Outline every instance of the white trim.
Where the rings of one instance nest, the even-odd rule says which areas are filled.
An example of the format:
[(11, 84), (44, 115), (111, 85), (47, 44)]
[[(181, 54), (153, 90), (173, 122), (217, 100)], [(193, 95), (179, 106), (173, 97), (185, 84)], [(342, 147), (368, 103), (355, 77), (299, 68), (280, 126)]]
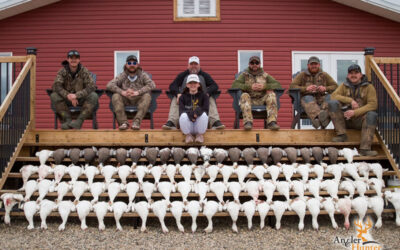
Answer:
[(114, 51), (114, 77), (118, 76), (117, 75), (118, 70), (117, 69), (117, 54), (119, 53), (136, 54), (139, 64), (140, 62), (140, 50), (127, 50), (125, 51)]
[(241, 70), (240, 69), (240, 53), (243, 52), (258, 52), (260, 53), (259, 58), (260, 56), (260, 60), (261, 66), (259, 67), (263, 68), (263, 50), (238, 50), (237, 53), (237, 66), (238, 64), (237, 70), (238, 74)]

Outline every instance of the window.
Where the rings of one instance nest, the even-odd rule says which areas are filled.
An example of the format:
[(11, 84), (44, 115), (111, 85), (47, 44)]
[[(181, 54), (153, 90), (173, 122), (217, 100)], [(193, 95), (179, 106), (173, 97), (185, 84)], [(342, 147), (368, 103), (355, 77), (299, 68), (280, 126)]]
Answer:
[[(11, 88), (12, 84), (12, 63), (0, 63), (1, 66), (0, 71), (1, 71), (0, 74), (1, 78), (0, 79), (0, 87), (1, 85), (0, 92), (0, 103), (2, 103)], [(0, 56), (3, 57), (8, 56), (12, 56), (12, 52), (0, 52)], [(8, 73), (7, 71), (8, 69)]]
[(260, 58), (261, 66), (262, 68), (263, 66), (263, 51), (261, 50), (239, 50), (238, 53), (238, 72), (242, 72), (244, 70), (248, 67), (250, 57), (253, 56), (257, 56)]
[(139, 51), (115, 51), (114, 54), (114, 77), (123, 72), (123, 69), (126, 62), (126, 58), (130, 55), (133, 55), (137, 57), (139, 63), (140, 61), (140, 55)]
[(220, 0), (174, 0), (174, 21), (220, 21)]
[[(321, 62), (321, 66), (322, 70), (326, 72), (339, 84), (343, 83), (346, 79), (347, 75), (347, 68), (352, 64), (357, 64), (362, 68), (360, 69), (365, 69), (364, 61), (365, 59), (364, 55), (364, 51), (360, 52), (327, 52), (305, 51), (292, 51), (292, 74), (293, 76), (307, 69), (307, 64), (309, 57), (313, 56), (317, 56)], [(313, 128), (309, 119), (302, 119), (301, 124), (302, 128)], [(333, 128), (332, 122), (330, 123), (327, 128)]]

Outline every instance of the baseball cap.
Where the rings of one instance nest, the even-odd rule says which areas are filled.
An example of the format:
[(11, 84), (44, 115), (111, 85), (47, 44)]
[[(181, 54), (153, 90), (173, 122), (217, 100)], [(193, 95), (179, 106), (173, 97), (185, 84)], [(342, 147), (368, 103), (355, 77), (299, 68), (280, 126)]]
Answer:
[(138, 62), (137, 57), (134, 55), (130, 55), (126, 58), (126, 62), (130, 61), (134, 61)]
[(197, 62), (195, 63), (200, 64), (200, 60), (197, 56), (194, 56), (190, 57), (188, 62), (189, 64), (193, 62)]
[(315, 63), (321, 64), (320, 63), (320, 61), (318, 57), (314, 56), (310, 57), (308, 60), (308, 64)]
[(186, 84), (190, 82), (195, 82), (199, 83), (200, 82), (199, 78), (197, 74), (190, 74), (187, 78)]
[(253, 61), (255, 61), (260, 62), (260, 58), (257, 56), (251, 56), (249, 59), (249, 63)]
[(80, 54), (79, 53), (77, 50), (71, 50), (67, 53), (67, 57), (70, 58), (70, 57), (75, 56), (79, 58), (80, 58)]
[(349, 66), (348, 69), (348, 73), (350, 73), (352, 71), (356, 71), (360, 73), (361, 73), (361, 69), (359, 65), (355, 64), (353, 64)]

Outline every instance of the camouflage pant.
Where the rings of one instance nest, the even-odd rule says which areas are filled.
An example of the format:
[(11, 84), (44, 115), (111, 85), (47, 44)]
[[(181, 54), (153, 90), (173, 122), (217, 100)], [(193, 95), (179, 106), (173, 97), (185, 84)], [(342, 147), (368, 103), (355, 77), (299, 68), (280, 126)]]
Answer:
[(243, 121), (244, 123), (249, 122), (253, 122), (253, 117), (251, 109), (252, 104), (253, 105), (266, 105), (267, 115), (266, 119), (268, 124), (273, 121), (277, 122), (277, 113), (278, 115), (276, 96), (274, 92), (270, 93), (266, 93), (262, 98), (257, 99), (253, 98), (253, 100), (248, 93), (244, 93), (242, 94), (239, 102), (243, 117)]
[(361, 136), (360, 149), (370, 150), (372, 142), (374, 137), (375, 131), (377, 124), (377, 113), (374, 111), (370, 111), (359, 117), (353, 117), (349, 120), (345, 120), (344, 113), (341, 108), (342, 106), (340, 102), (336, 100), (328, 101), (328, 111), (335, 128), (336, 134), (341, 135), (346, 133), (346, 128), (361, 130)]
[(125, 112), (125, 106), (130, 105), (137, 105), (137, 112), (133, 120), (137, 119), (141, 122), (147, 112), (151, 102), (151, 96), (148, 92), (140, 96), (130, 97), (125, 97), (121, 95), (118, 93), (114, 93), (112, 97), (112, 102), (118, 123), (120, 125), (124, 123), (128, 122), (127, 116)]
[(315, 96), (310, 95), (306, 95), (301, 98), (301, 104), (307, 115), (311, 120), (313, 120), (318, 117), (319, 113), (323, 110), (327, 110), (328, 106), (326, 102), (330, 100), (330, 95), (326, 95), (322, 96), (319, 95)]
[[(66, 119), (71, 119), (71, 114), (69, 110), (68, 106), (72, 106), (72, 103), (67, 99), (65, 99), (57, 93), (53, 92), (50, 97), (51, 101), (55, 108), (57, 114), (60, 118), (62, 123), (66, 121)], [(84, 119), (90, 118), (92, 114), (94, 109), (98, 104), (98, 96), (96, 92), (92, 92), (87, 97), (78, 99), (78, 105), (83, 107), (82, 108), (81, 113), (80, 112), (79, 118)]]

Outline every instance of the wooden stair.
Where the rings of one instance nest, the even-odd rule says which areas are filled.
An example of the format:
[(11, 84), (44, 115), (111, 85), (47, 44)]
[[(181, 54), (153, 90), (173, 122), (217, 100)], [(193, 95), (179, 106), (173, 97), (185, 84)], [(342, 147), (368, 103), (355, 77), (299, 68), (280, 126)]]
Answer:
[[(5, 172), (0, 183), (4, 183), (0, 193), (20, 193), (16, 190), (22, 186), (22, 179), (19, 170), (25, 164), (39, 165), (38, 158), (34, 156), (35, 152), (45, 149), (54, 150), (60, 148), (80, 147), (82, 149), (89, 146), (118, 148), (123, 147), (127, 149), (134, 147), (145, 147), (156, 146), (160, 148), (173, 146), (186, 148), (194, 146), (199, 147), (204, 145), (213, 148), (227, 148), (235, 146), (240, 148), (268, 146), (281, 147), (291, 146), (298, 148), (315, 146), (345, 148), (343, 147), (358, 148), (360, 139), (360, 131), (348, 130), (349, 141), (341, 143), (330, 142), (335, 134), (333, 130), (289, 130), (283, 129), (279, 131), (261, 130), (244, 131), (240, 130), (210, 130), (206, 132), (204, 144), (184, 144), (184, 137), (180, 131), (147, 130), (133, 131), (97, 130), (64, 131), (58, 130), (32, 130), (27, 134), (20, 151), (15, 157), (15, 162), (11, 169)], [(400, 176), (397, 166), (391, 164), (390, 155), (378, 137), (374, 137), (373, 148), (379, 154), (374, 157), (354, 157), (354, 161), (379, 162), (385, 168), (390, 168), (389, 172), (384, 172), (383, 177), (386, 181), (390, 176)], [(117, 195), (116, 201), (127, 201), (128, 195), (123, 191)], [(240, 192), (241, 203), (251, 199), (246, 192)], [(182, 200), (179, 192), (171, 193), (171, 200)], [(57, 192), (52, 192), (47, 194), (46, 198), (52, 200), (57, 198)], [(143, 192), (139, 191), (136, 196), (136, 201), (145, 200)], [(154, 200), (162, 199), (161, 193), (155, 192), (151, 195)], [(92, 196), (90, 192), (85, 192), (81, 199), (91, 200)], [(23, 211), (13, 211), (10, 216), (24, 216)], [(281, 200), (285, 198), (278, 192), (274, 192), (274, 199)], [(123, 214), (124, 217), (138, 217), (137, 213), (132, 212)], [(137, 177), (134, 173), (127, 177), (128, 181), (136, 181)], [(214, 192), (207, 192), (207, 199), (216, 199)], [(226, 192), (223, 200), (232, 200), (231, 192)], [(100, 194), (100, 200), (108, 201), (108, 193)], [(148, 174), (143, 179), (151, 182), (155, 180), (152, 175)], [(189, 193), (189, 200), (198, 199), (198, 194)], [(376, 195), (375, 190), (368, 190), (364, 195), (371, 196)], [(69, 191), (64, 199), (74, 200), (73, 194)], [(147, 160), (143, 156), (137, 164), (147, 164)], [(105, 178), (101, 175), (96, 175), (94, 181), (101, 181)], [(218, 212), (215, 216), (229, 216), (228, 212)], [(349, 194), (345, 191), (338, 191), (339, 198)], [(116, 167), (117, 163), (113, 157), (108, 163)], [(393, 213), (394, 209), (387, 207), (383, 213)], [(174, 178), (178, 181), (183, 180), (182, 175), (176, 174)], [(236, 181), (238, 175), (232, 174), (229, 181)], [(323, 179), (331, 179), (333, 175), (325, 173)], [(326, 191), (320, 191), (320, 196), (330, 196)], [(297, 215), (292, 211), (286, 211), (283, 215)], [(69, 165), (71, 161), (67, 157), (62, 164)], [(339, 157), (337, 162), (345, 162), (345, 157)], [(252, 178), (256, 178), (253, 174), (249, 174), (245, 181)], [(300, 174), (294, 174), (292, 179), (301, 178)], [(201, 180), (206, 181), (209, 177), (206, 173)], [(70, 176), (65, 174), (63, 180), (70, 180)], [(290, 192), (291, 199), (296, 197), (295, 192)], [(163, 174), (161, 180), (168, 180), (167, 175)], [(280, 174), (278, 179), (285, 180), (284, 174)], [(222, 175), (218, 174), (216, 181), (222, 180)], [(86, 176), (82, 175), (78, 180), (87, 180)], [(281, 163), (287, 163), (288, 159), (283, 157)], [(190, 163), (186, 157), (181, 164)], [(39, 175), (35, 174), (29, 179), (37, 179)], [(265, 174), (263, 179), (269, 179), (271, 175)], [(329, 164), (328, 157), (324, 157), (323, 161)], [(316, 174), (310, 173), (309, 178), (315, 178)], [(50, 174), (46, 179), (53, 179), (54, 175)], [(49, 216), (58, 216), (58, 212), (54, 212)], [(114, 213), (107, 213), (106, 217), (112, 217)], [(189, 217), (189, 213), (183, 213), (182, 217)], [(32, 196), (33, 198), (39, 196), (37, 191)], [(254, 164), (259, 164), (260, 160), (256, 158)], [(198, 164), (202, 164), (203, 160), (199, 157)], [(91, 212), (88, 217), (94, 217), (95, 213)], [(79, 162), (83, 165), (85, 160), (81, 158)], [(262, 191), (260, 195), (261, 199), (265, 199)], [(327, 214), (326, 210), (321, 210), (321, 214)], [(302, 162), (302, 158), (298, 156), (297, 161)], [(311, 163), (315, 163), (314, 158), (311, 156)], [(270, 211), (267, 215), (272, 216), (274, 212)], [(215, 159), (211, 158), (211, 164), (215, 163)], [(112, 177), (119, 180), (118, 174)], [(77, 216), (77, 213), (71, 213), (70, 216)], [(239, 164), (245, 164), (243, 158)], [(129, 157), (126, 164), (131, 164)], [(155, 216), (151, 211), (149, 217)], [(370, 178), (375, 175), (371, 171)], [(308, 191), (304, 195), (312, 195)], [(48, 162), (54, 162), (51, 157)], [(242, 211), (239, 216), (245, 216)], [(228, 160), (225, 164), (232, 164)], [(343, 173), (342, 177), (349, 177)], [(374, 213), (371, 209), (367, 213)], [(385, 188), (383, 192), (391, 188)], [(1, 210), (0, 215), (5, 214)], [(167, 213), (167, 217), (173, 214)], [(198, 216), (204, 216), (201, 212)], [(195, 179), (193, 174), (191, 179)], [(254, 215), (258, 217), (258, 212)]]

